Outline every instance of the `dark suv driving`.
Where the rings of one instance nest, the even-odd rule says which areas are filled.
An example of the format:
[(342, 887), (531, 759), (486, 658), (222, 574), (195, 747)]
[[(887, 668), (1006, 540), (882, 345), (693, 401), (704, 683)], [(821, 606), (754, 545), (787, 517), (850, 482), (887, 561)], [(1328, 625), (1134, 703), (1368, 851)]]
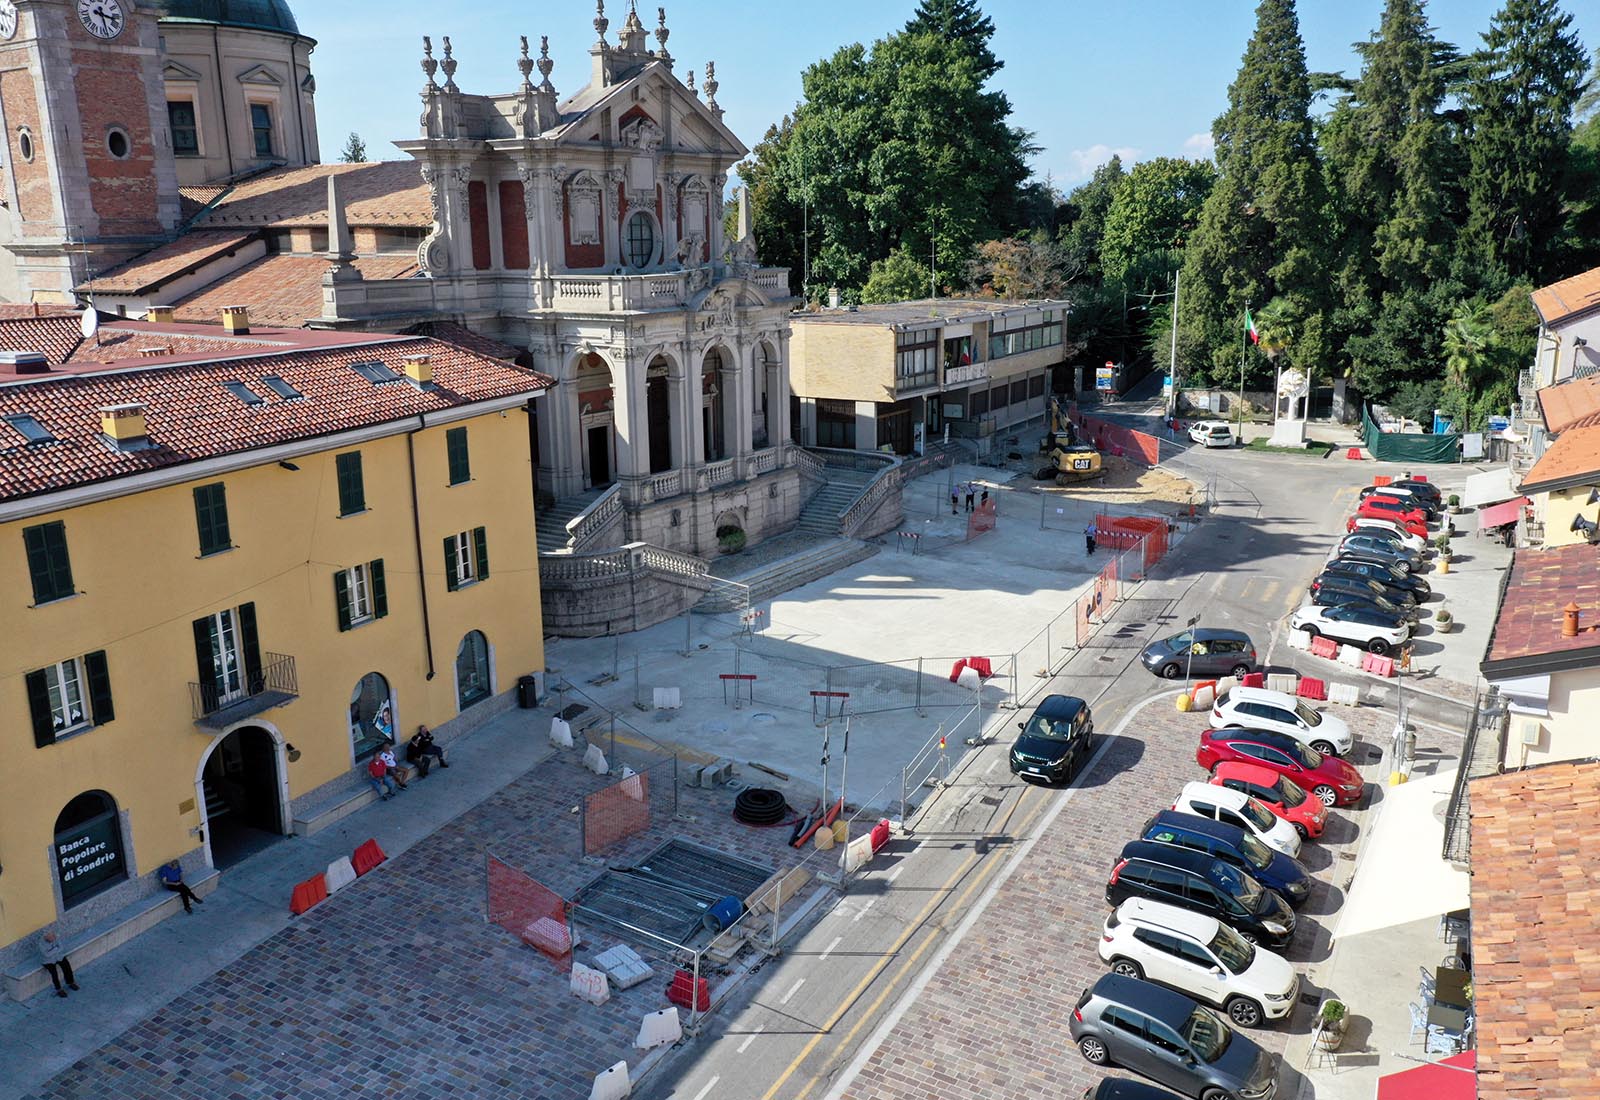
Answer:
[(1286, 900), (1238, 867), (1201, 852), (1169, 844), (1140, 840), (1126, 844), (1113, 868), (1106, 889), (1106, 902), (1114, 907), (1131, 897), (1147, 898), (1196, 911), (1215, 918), (1235, 929), (1248, 941), (1276, 949), (1286, 946), (1292, 939), (1297, 920)]

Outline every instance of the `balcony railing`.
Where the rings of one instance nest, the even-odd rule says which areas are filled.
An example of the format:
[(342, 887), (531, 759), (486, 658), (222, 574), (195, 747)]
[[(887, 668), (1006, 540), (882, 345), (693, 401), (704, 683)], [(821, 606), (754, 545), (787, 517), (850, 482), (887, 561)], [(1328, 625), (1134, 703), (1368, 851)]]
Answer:
[(225, 687), (214, 682), (189, 684), (195, 723), (205, 729), (218, 730), (298, 698), (298, 690), (295, 659), (291, 656), (267, 652), (262, 655), (265, 663), (257, 676), (248, 677), (242, 690), (228, 691)]
[(1476, 698), (1458, 770), (1445, 814), (1442, 856), (1445, 860), (1470, 867), (1470, 782), (1474, 779), (1499, 773), (1503, 766), (1508, 719), (1505, 703), (1492, 687), (1489, 693)]
[(945, 387), (952, 387), (966, 385), (971, 383), (985, 380), (989, 378), (989, 365), (987, 361), (960, 365), (945, 366)]

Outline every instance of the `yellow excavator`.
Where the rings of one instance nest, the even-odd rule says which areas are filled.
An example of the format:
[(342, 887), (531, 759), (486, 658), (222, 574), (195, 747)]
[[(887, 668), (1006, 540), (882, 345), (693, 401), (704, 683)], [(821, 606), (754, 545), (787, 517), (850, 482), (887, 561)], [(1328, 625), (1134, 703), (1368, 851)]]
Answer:
[(1040, 453), (1047, 456), (1048, 465), (1041, 467), (1035, 475), (1038, 480), (1054, 480), (1058, 486), (1095, 479), (1103, 474), (1102, 456), (1094, 446), (1079, 437), (1076, 428), (1061, 407), (1059, 400), (1053, 397), (1050, 400), (1050, 427), (1040, 444)]

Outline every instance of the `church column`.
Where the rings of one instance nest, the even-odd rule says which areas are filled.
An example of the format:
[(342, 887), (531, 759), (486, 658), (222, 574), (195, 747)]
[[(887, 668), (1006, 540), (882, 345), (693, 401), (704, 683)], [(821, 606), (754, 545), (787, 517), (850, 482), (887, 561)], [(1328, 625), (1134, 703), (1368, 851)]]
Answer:
[[(791, 419), (792, 397), (789, 350), (790, 333), (786, 325), (784, 330), (776, 336), (778, 362), (775, 381), (769, 391), (769, 430), (776, 445), (787, 446), (794, 438)], [(775, 431), (771, 425), (775, 419), (777, 426)]]
[(552, 210), (559, 207), (559, 188), (550, 169), (525, 163), (518, 166), (524, 189), (530, 256), (530, 305), (535, 309), (543, 306), (551, 299), (548, 279), (553, 268), (552, 252), (555, 235), (551, 227), (552, 219), (560, 216)]
[(622, 171), (609, 170), (602, 175), (601, 234), (604, 251), (604, 262), (607, 273), (620, 266), (620, 190), (624, 177)]
[[(612, 364), (612, 377), (614, 389), (613, 417), (617, 441), (618, 480), (637, 486), (638, 481), (649, 477), (649, 433), (645, 365), (634, 360), (635, 351), (625, 348)], [(636, 487), (633, 499), (640, 499)]]
[(703, 356), (697, 355), (692, 345), (687, 341), (679, 347), (684, 364), (684, 370), (686, 383), (683, 394), (683, 405), (686, 428), (686, 466), (697, 472), (706, 462), (706, 444), (704, 428), (705, 389)]
[(752, 420), (751, 351), (742, 339), (736, 339), (731, 350), (732, 362), (723, 364), (721, 383), (724, 396), (723, 412), (728, 454), (735, 462), (737, 475), (742, 477), (751, 450), (752, 438)]
[(667, 380), (668, 388), (669, 416), (671, 428), (671, 459), (674, 470), (685, 471), (697, 464), (696, 446), (697, 442), (695, 410), (692, 406), (693, 386), (697, 379), (680, 351), (672, 357)]
[(582, 467), (582, 432), (577, 377), (577, 357), (571, 355), (566, 363), (558, 366), (549, 360), (554, 358), (553, 349), (535, 349), (535, 368), (546, 370), (557, 378), (557, 385), (538, 400), (541, 454), (539, 460), (545, 488), (557, 499), (581, 493), (584, 487), (584, 471)]

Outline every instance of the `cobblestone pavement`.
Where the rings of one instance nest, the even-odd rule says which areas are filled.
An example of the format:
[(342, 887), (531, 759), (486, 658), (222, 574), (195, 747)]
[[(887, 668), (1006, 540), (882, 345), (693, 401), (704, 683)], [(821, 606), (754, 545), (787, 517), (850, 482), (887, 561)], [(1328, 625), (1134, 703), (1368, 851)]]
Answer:
[[(663, 1006), (670, 967), (654, 959), (657, 976), (597, 1008), (572, 996), (564, 973), (485, 917), (485, 847), (567, 897), (602, 869), (579, 858), (578, 799), (606, 782), (579, 768), (577, 750), (566, 750), (540, 765), (384, 866), (346, 888), (228, 966), (55, 1077), (31, 1095), (46, 1100), (104, 1098), (345, 1100), (350, 1097), (560, 1098), (589, 1096), (594, 1073), (623, 1058), (638, 1058), (632, 1044), (642, 1015)], [(732, 822), (733, 791), (682, 788), (678, 820), (665, 800), (655, 805), (651, 829), (605, 852), (610, 863), (624, 865), (672, 836), (690, 839), (774, 869), (801, 859), (786, 843), (789, 828), (753, 829)], [(590, 928), (580, 958), (620, 941)], [(403, 813), (408, 800), (428, 797), (421, 782), (387, 808)]]
[[(896, 1100), (961, 1097), (976, 1100), (1034, 1100), (1042, 1096), (1076, 1096), (1103, 1075), (1083, 1060), (1066, 1026), (1079, 994), (1106, 971), (1095, 949), (1105, 916), (1104, 885), (1115, 854), (1150, 814), (1166, 807), (1183, 783), (1203, 776), (1193, 757), (1204, 715), (1178, 713), (1167, 699), (1147, 704), (1079, 784), (1083, 788), (1043, 835), (1029, 856), (999, 891), (982, 918), (945, 961), (842, 1094), (851, 1100)], [(1322, 841), (1306, 845), (1301, 859), (1319, 882), (1300, 914), (1299, 929), (1287, 957), (1298, 965), (1322, 961), (1330, 950), (1329, 927), (1348, 883), (1367, 803), (1380, 792), (1370, 787), (1361, 807), (1334, 811)], [(1375, 709), (1340, 709), (1358, 740), (1351, 757), (1371, 782), (1382, 780), (1371, 761), (1392, 727), (1393, 715)], [(1316, 991), (1302, 984), (1302, 1002), (1287, 1025), (1251, 1030), (1250, 1038), (1281, 1055), (1291, 1034), (1309, 1031)], [(1294, 1096), (1298, 1073), (1288, 1064), (1281, 1075), (1280, 1096)]]

